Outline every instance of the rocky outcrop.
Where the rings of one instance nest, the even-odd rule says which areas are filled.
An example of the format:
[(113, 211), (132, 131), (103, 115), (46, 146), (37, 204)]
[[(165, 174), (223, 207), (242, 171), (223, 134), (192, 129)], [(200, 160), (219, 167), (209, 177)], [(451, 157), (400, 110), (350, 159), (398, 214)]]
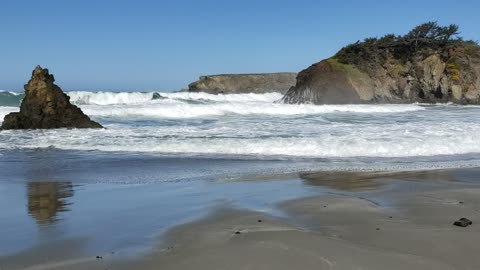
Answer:
[(293, 86), (295, 85), (296, 77), (297, 73), (268, 73), (264, 74), (229, 74), (204, 76), (200, 77), (198, 81), (194, 82), (189, 85), (189, 92), (204, 92), (212, 94), (227, 94), (250, 93), (260, 93), (277, 92), (284, 93)]
[(58, 86), (54, 84), (54, 76), (49, 73), (48, 69), (44, 69), (37, 65), (32, 74), (30, 81), (24, 86), (25, 90), (25, 96), (20, 107), (20, 112), (11, 113), (5, 116), (5, 118), (0, 129), (41, 129), (64, 128), (102, 128), (101, 125), (93, 121), (81, 111), (81, 109), (70, 103), (70, 99)]
[(409, 103), (413, 102), (430, 103), (438, 103), (451, 102), (461, 104), (480, 104), (480, 47), (475, 42), (452, 39), (450, 35), (441, 33), (450, 31), (455, 32), (455, 26), (440, 27), (433, 23), (427, 23), (416, 28), (404, 36), (388, 35), (379, 39), (367, 39), (363, 42), (352, 44), (342, 49), (334, 56), (315, 64), (300, 72), (297, 78), (296, 85), (287, 92), (282, 100), (287, 103), (340, 104), (369, 103)]

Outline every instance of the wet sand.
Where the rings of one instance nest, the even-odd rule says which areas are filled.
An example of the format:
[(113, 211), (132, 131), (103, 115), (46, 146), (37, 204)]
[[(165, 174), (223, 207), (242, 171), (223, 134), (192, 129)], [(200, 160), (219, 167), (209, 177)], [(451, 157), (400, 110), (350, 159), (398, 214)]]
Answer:
[[(277, 206), (282, 215), (217, 205), (211, 210), (211, 214), (196, 221), (174, 227), (161, 236), (156, 247), (141, 257), (125, 258), (116, 254), (98, 254), (103, 257), (81, 256), (74, 251), (83, 241), (55, 243), (1, 259), (3, 270), (16, 269), (477, 269), (480, 264), (480, 227), (477, 223), (480, 219), (480, 169), (460, 169), (457, 170), (396, 173), (315, 173), (301, 176), (304, 185), (321, 186), (326, 191), (319, 195), (280, 202)], [(453, 226), (453, 221), (465, 216), (473, 221), (473, 225), (466, 228)]]

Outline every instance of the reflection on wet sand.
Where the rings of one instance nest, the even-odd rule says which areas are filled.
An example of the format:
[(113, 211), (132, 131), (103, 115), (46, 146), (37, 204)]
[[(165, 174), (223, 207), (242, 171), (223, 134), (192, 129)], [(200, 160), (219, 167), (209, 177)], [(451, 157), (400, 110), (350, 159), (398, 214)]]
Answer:
[(415, 181), (425, 182), (427, 180), (436, 181), (461, 182), (460, 178), (456, 177), (454, 170), (428, 170), (426, 171), (391, 172), (318, 172), (301, 174), (300, 177), (304, 180), (306, 184), (318, 186), (322, 186), (333, 189), (353, 192), (358, 191), (365, 191), (378, 189), (388, 184), (388, 180)]
[(72, 203), (68, 202), (68, 198), (72, 197), (74, 193), (72, 182), (31, 182), (27, 184), (28, 198), (28, 214), (33, 217), (39, 225), (47, 225), (52, 224), (58, 221), (57, 214), (60, 212), (69, 211), (68, 206)]
[(377, 189), (383, 186), (385, 183), (378, 181), (379, 176), (374, 173), (343, 172), (317, 172), (315, 173), (306, 173), (299, 176), (304, 180), (306, 184), (318, 186), (322, 186), (338, 190), (349, 191), (364, 191)]

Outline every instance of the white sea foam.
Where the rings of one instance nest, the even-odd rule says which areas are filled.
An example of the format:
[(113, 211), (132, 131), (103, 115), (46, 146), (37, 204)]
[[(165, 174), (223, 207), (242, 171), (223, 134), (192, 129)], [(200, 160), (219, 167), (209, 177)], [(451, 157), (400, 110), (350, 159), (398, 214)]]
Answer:
[(0, 90), (0, 92), (8, 93), (12, 95), (16, 95), (17, 96), (22, 94), (24, 93), (11, 91), (5, 90)]
[(202, 126), (193, 127), (174, 126), (135, 128), (113, 125), (104, 130), (56, 130), (23, 132), (21, 137), (15, 135), (17, 131), (2, 132), (0, 145), (2, 149), (24, 148), (41, 148), (54, 147), (59, 149), (165, 153), (190, 154), (219, 154), (239, 156), (245, 155), (256, 156), (279, 156), (329, 158), (362, 157), (412, 157), (480, 153), (480, 146), (477, 136), (480, 132), (480, 124), (450, 123), (441, 124), (431, 123), (367, 125), (341, 124), (319, 125), (305, 125), (297, 128), (291, 125), (256, 127), (254, 123), (244, 123), (243, 128), (232, 123), (224, 126), (218, 126), (206, 129)]
[(85, 106), (81, 108), (88, 114), (94, 116), (123, 118), (134, 117), (163, 118), (196, 118), (218, 116), (222, 116), (231, 114), (246, 115), (263, 115), (278, 116), (301, 115), (311, 115), (341, 112), (364, 113), (397, 113), (424, 110), (423, 107), (416, 105), (324, 105), (320, 106), (312, 105), (301, 105), (279, 104), (270, 103), (266, 104), (262, 103), (227, 103), (205, 104), (192, 104), (184, 103), (170, 104), (166, 102), (161, 103), (137, 106), (130, 105), (105, 107), (99, 106)]
[(184, 92), (179, 92), (175, 93), (161, 93), (161, 95), (172, 99), (191, 100), (204, 100), (222, 102), (266, 102), (271, 103), (281, 99), (284, 96), (280, 93), (272, 93), (256, 94), (252, 93), (242, 94), (227, 94), (229, 95), (220, 94), (216, 95), (204, 93)]
[(126, 104), (135, 104), (144, 103), (152, 101), (153, 96), (153, 92), (142, 93), (140, 92), (96, 92), (76, 91), (66, 92), (70, 97), (71, 102), (78, 105), (92, 104), (101, 105)]
[[(282, 96), (278, 93), (264, 94), (212, 95), (203, 93), (159, 93), (164, 98), (152, 100), (154, 93), (114, 93), (70, 92), (73, 101), (79, 105), (85, 113), (106, 126), (106, 130), (60, 130), (10, 131), (0, 132), (0, 149), (31, 149), (51, 147), (68, 150), (93, 150), (109, 152), (147, 152), (163, 154), (249, 157), (314, 158), (339, 159), (362, 157), (374, 158), (381, 162), (383, 158), (402, 158), (406, 160), (417, 157), (443, 157), (454, 162), (457, 156), (474, 160), (480, 156), (480, 143), (478, 139), (480, 132), (480, 106), (441, 105), (435, 106), (414, 104), (392, 105), (294, 105), (274, 103)], [(12, 111), (18, 111), (18, 107), (0, 107), (0, 118)]]
[[(320, 106), (307, 104), (297, 105), (274, 103), (282, 97), (280, 93), (216, 95), (201, 93), (159, 93), (164, 99), (151, 100), (153, 93), (100, 93), (96, 94), (75, 92), (72, 96), (72, 101), (78, 104), (87, 104), (82, 107), (87, 114), (94, 116), (124, 118), (134, 117), (163, 118), (194, 118), (222, 116), (231, 114), (244, 115), (266, 115), (277, 116), (300, 115), (309, 115), (342, 112), (365, 113), (397, 113), (424, 110), (422, 106), (413, 104), (401, 105), (324, 105)], [(97, 106), (102, 102), (113, 106)]]
[[(306, 104), (302, 105), (295, 105), (274, 103), (282, 97), (281, 93), (215, 95), (204, 93), (191, 93), (187, 92), (175, 93), (160, 93), (150, 92), (146, 93), (136, 92), (91, 92), (75, 91), (67, 93), (71, 98), (71, 102), (80, 106), (88, 115), (101, 117), (134, 118), (144, 117), (151, 118), (197, 118), (222, 116), (231, 114), (246, 115), (269, 115), (273, 116), (308, 115), (342, 112), (365, 113), (395, 113), (424, 110), (422, 106), (412, 104), (408, 105), (325, 105), (319, 106)], [(7, 111), (12, 109), (2, 109)]]
[(12, 112), (16, 112), (20, 110), (19, 109), (18, 107), (14, 107), (0, 106), (0, 123), (3, 122), (4, 117), (8, 114)]
[(71, 102), (81, 105), (105, 105), (128, 104), (140, 104), (157, 102), (157, 99), (167, 99), (185, 101), (189, 100), (194, 101), (202, 100), (205, 101), (230, 102), (250, 102), (254, 101), (269, 102), (273, 102), (280, 99), (283, 96), (279, 93), (253, 94), (236, 94), (224, 95), (222, 94), (216, 95), (204, 93), (191, 93), (187, 92), (169, 93), (145, 92), (98, 92), (76, 91), (66, 92), (71, 98)]

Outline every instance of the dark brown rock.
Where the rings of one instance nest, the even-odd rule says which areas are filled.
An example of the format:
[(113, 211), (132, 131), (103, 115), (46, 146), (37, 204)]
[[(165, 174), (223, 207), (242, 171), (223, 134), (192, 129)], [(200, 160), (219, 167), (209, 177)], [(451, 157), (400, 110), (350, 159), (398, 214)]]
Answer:
[(25, 96), (21, 104), (20, 111), (6, 115), (4, 120), (0, 129), (4, 130), (9, 129), (42, 129), (65, 128), (103, 128), (100, 124), (91, 120), (88, 116), (83, 113), (81, 109), (70, 103), (70, 97), (65, 94), (58, 86), (54, 84), (54, 76), (50, 74), (48, 70), (38, 66), (33, 70), (31, 80), (24, 86), (25, 92)]

